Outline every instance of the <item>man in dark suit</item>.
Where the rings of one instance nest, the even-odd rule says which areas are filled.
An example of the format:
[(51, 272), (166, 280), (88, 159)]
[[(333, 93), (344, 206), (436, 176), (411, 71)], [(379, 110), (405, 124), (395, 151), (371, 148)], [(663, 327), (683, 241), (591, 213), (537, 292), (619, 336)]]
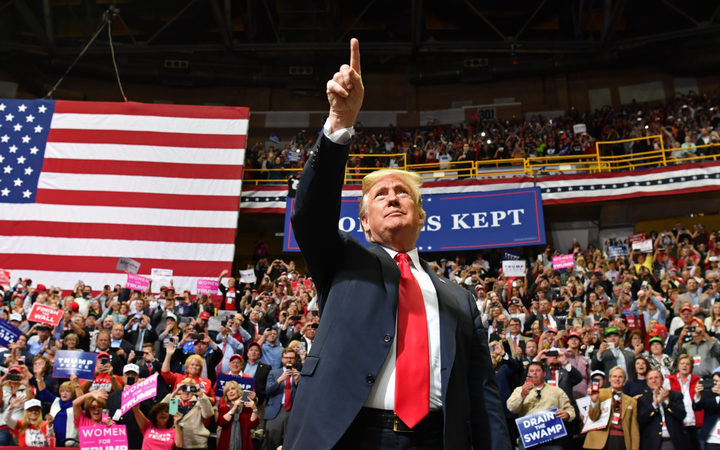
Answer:
[(246, 358), (242, 370), (243, 374), (251, 376), (255, 379), (255, 390), (257, 395), (256, 404), (262, 410), (264, 410), (264, 406), (267, 399), (266, 388), (267, 381), (271, 368), (270, 366), (259, 361), (261, 357), (262, 353), (260, 345), (254, 342), (247, 347)]
[(295, 199), (292, 221), (294, 232), (317, 289), (321, 320), (316, 337), (303, 365), (296, 399), (283, 448), (287, 450), (345, 448), (400, 448), (509, 449), (510, 444), (484, 329), (473, 295), (462, 287), (436, 275), (418, 256), (416, 242), (425, 218), (419, 191), (421, 179), (416, 173), (386, 169), (367, 176), (363, 181), (363, 194), (360, 206), (360, 222), (368, 240), (373, 244), (369, 250), (338, 229), (343, 181), (353, 126), (363, 100), (364, 89), (360, 73), (359, 43), (352, 39), (350, 65), (343, 65), (326, 85), (330, 111), (317, 147), (304, 168)]
[[(126, 333), (126, 340), (131, 344), (136, 354), (139, 354), (142, 348), (145, 343), (153, 343), (157, 341), (158, 337), (155, 331), (149, 329), (150, 319), (147, 315), (143, 315), (137, 319), (134, 315), (130, 321), (128, 328), (135, 328)], [(134, 322), (138, 323), (136, 327)]]
[(683, 450), (691, 448), (691, 441), (684, 430), (683, 423), (686, 413), (682, 393), (663, 388), (663, 376), (660, 371), (650, 370), (647, 375), (647, 383), (650, 390), (640, 396), (637, 403), (638, 411), (638, 421), (640, 428), (640, 450)]
[(634, 379), (634, 363), (635, 357), (633, 352), (622, 348), (619, 330), (615, 327), (609, 327), (605, 329), (605, 340), (600, 344), (597, 352), (591, 359), (591, 370), (601, 370), (608, 375), (613, 367), (619, 366), (626, 371), (628, 379)]
[(266, 390), (268, 397), (268, 403), (265, 412), (265, 436), (263, 448), (267, 450), (275, 450), (283, 442), (290, 413), (294, 404), (296, 391), (300, 375), (294, 367), (297, 357), (293, 349), (285, 349), (282, 354), (282, 367), (270, 371), (267, 381)]

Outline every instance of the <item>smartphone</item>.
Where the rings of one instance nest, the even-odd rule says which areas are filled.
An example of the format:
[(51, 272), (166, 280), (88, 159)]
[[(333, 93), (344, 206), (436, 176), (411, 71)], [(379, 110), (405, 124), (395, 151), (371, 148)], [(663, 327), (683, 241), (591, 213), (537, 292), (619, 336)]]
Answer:
[(613, 349), (615, 348), (615, 344), (612, 342), (608, 342), (608, 347), (609, 349)]
[(101, 420), (102, 422), (106, 422), (109, 418), (109, 410), (107, 409), (103, 409), (102, 412)]
[(705, 379), (707, 380), (702, 380), (701, 383), (703, 387), (704, 390), (710, 390), (714, 387), (715, 383), (714, 379)]
[(168, 414), (173, 415), (177, 414), (178, 410), (179, 402), (178, 398), (173, 397), (169, 399), (169, 409)]
[(526, 383), (532, 383), (532, 378), (529, 376), (527, 376), (525, 382)]
[(599, 384), (599, 380), (592, 380), (591, 391), (594, 392), (598, 392), (599, 390), (600, 385)]
[(249, 396), (251, 391), (245, 390), (242, 391), (241, 400), (243, 403), (248, 401), (250, 400)]

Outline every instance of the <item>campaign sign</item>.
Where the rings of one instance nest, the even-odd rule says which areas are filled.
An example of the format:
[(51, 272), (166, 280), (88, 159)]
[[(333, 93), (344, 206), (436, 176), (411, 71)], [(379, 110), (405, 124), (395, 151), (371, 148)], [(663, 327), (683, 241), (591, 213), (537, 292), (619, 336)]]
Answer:
[(217, 293), (219, 284), (217, 279), (197, 279), (197, 295), (204, 294), (210, 294), (212, 295)]
[(135, 406), (145, 400), (155, 397), (157, 394), (158, 372), (149, 377), (130, 386), (126, 386), (123, 390), (121, 396), (121, 412), (123, 415)]
[(502, 263), (503, 275), (506, 277), (521, 277), (525, 276), (526, 264), (525, 260), (509, 261), (511, 260), (503, 260)]
[(516, 424), (518, 428), (521, 440), (525, 448), (532, 447), (541, 444), (566, 436), (567, 434), (563, 420), (555, 415), (556, 408), (551, 409), (532, 414), (522, 417), (516, 419)]
[(151, 279), (153, 283), (153, 292), (159, 293), (162, 286), (170, 285), (173, 275), (173, 270), (171, 269), (151, 268)]
[(632, 249), (638, 251), (642, 253), (652, 253), (653, 251), (653, 241), (650, 239), (632, 243)]
[(0, 269), (0, 286), (7, 287), (5, 288), (9, 287), (10, 281), (10, 273), (9, 271), (4, 269)]
[(36, 303), (32, 306), (29, 316), (28, 314), (28, 321), (33, 322), (37, 322), (47, 324), (53, 326), (57, 326), (60, 322), (64, 313), (62, 309), (56, 309), (47, 305)]
[(509, 260), (519, 260), (521, 257), (521, 255), (517, 253), (510, 250), (505, 250), (504, 253), (502, 260), (504, 261)]
[(71, 375), (76, 375), (79, 379), (86, 380), (93, 380), (97, 355), (96, 353), (71, 350), (57, 350), (53, 366), (53, 377), (58, 378), (70, 378)]
[(225, 384), (230, 381), (236, 381), (239, 385), (241, 389), (250, 391), (254, 390), (254, 378), (250, 377), (239, 376), (227, 374), (218, 374), (217, 379), (217, 383), (216, 387), (215, 396), (222, 397)]
[(138, 275), (132, 273), (128, 273), (125, 288), (132, 290), (141, 291), (143, 292), (147, 290), (149, 286), (150, 280), (146, 277)]
[(100, 426), (80, 427), (79, 431), (80, 443), (80, 448), (86, 450), (90, 449), (95, 450), (128, 450), (128, 444), (126, 425), (114, 425), (112, 426)]
[(23, 333), (11, 324), (4, 320), (0, 319), (0, 345), (4, 347), (8, 347), (9, 345), (17, 341), (18, 337)]
[(128, 272), (136, 275), (140, 267), (140, 263), (130, 258), (124, 257), (120, 257), (115, 270)]
[(629, 255), (627, 248), (628, 247), (622, 246), (612, 246), (612, 245), (608, 247), (608, 256), (611, 258), (615, 258), (627, 256)]
[(554, 256), (552, 259), (552, 265), (553, 269), (557, 270), (567, 268), (574, 268), (575, 263), (573, 254), (565, 254), (567, 255)]
[(640, 232), (632, 235), (628, 237), (628, 242), (631, 243), (640, 242), (645, 240), (646, 239), (645, 234), (644, 232)]
[[(426, 219), (416, 246), (420, 252), (436, 252), (452, 250), (465, 250), (540, 245), (545, 243), (545, 231), (540, 187), (477, 193), (437, 194), (423, 195), (423, 207), (426, 212)], [(343, 197), (338, 228), (354, 237), (357, 241), (366, 246), (371, 245), (366, 240), (358, 217), (360, 197)], [(300, 250), (293, 233), (290, 217), (296, 198), (288, 198), (286, 203), (284, 252), (296, 252)]]
[(257, 280), (256, 275), (254, 271), (254, 269), (248, 269), (244, 270), (239, 270), (240, 278), (241, 282), (250, 284), (251, 283), (255, 283)]

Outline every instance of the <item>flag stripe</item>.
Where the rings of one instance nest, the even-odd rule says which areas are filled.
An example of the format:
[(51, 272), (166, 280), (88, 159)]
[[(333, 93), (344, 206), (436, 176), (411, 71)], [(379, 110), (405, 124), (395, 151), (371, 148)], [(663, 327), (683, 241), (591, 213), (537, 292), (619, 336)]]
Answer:
[(101, 187), (104, 191), (119, 192), (134, 192), (191, 195), (226, 196), (230, 193), (239, 193), (241, 188), (241, 180), (223, 180), (189, 179), (170, 177), (146, 176), (98, 175), (90, 174), (74, 174), (43, 172), (40, 177), (38, 187), (42, 189), (75, 190), (96, 190)]
[(64, 221), (78, 225), (103, 224), (127, 224), (178, 227), (201, 227), (215, 229), (235, 229), (237, 224), (238, 211), (199, 211), (177, 210), (154, 208), (139, 208), (104, 206), (87, 206), (40, 204), (18, 204), (12, 205), (0, 204), (0, 217), (4, 220), (16, 221), (20, 220), (39, 221)]
[[(8, 255), (0, 254), (0, 267), (13, 267), (12, 276), (23, 274), (28, 270), (41, 270), (74, 272), (76, 274), (73, 282), (84, 278), (86, 273), (96, 272), (117, 273), (117, 268), (118, 257), (70, 257), (63, 255), (46, 255), (24, 254)], [(217, 277), (222, 270), (231, 268), (231, 263), (227, 261), (169, 261), (165, 259), (153, 259), (133, 258), (141, 264), (140, 274), (149, 274), (151, 268), (168, 268), (172, 266), (173, 276), (202, 277)], [(186, 289), (179, 284), (174, 277), (175, 284), (181, 289)], [(60, 287), (65, 287), (69, 279)], [(193, 292), (196, 287), (192, 285)]]
[(183, 260), (192, 254), (195, 261), (225, 261), (232, 260), (234, 253), (234, 245), (230, 243), (224, 244), (202, 243), (173, 242), (130, 240), (63, 238), (32, 236), (13, 236), (11, 240), (8, 236), (0, 236), (0, 253), (46, 254), (50, 248), (53, 254), (67, 256), (96, 257), (106, 257), (124, 254), (139, 258), (150, 258), (161, 255), (164, 260)]
[(51, 124), (52, 129), (93, 130), (111, 130), (157, 132), (177, 133), (179, 134), (224, 135), (247, 134), (248, 120), (221, 119), (205, 120), (193, 118), (148, 116), (96, 114), (59, 114), (55, 112)]
[(250, 111), (248, 107), (230, 107), (216, 106), (210, 107), (191, 105), (150, 104), (133, 102), (120, 103), (114, 102), (58, 101), (55, 105), (55, 113), (98, 114), (115, 114), (144, 116), (149, 115), (155, 115), (173, 117), (182, 117), (203, 119), (248, 119)]
[(180, 147), (215, 148), (245, 148), (246, 136), (189, 134), (181, 134), (162, 132), (142, 132), (113, 130), (109, 131), (101, 130), (60, 130), (51, 129), (47, 141), (56, 142), (71, 142), (103, 144), (150, 145)]
[(46, 147), (45, 160), (52, 159), (72, 159), (102, 161), (169, 161), (186, 164), (196, 164), (233, 165), (238, 166), (243, 165), (245, 150), (234, 148), (229, 149), (180, 147), (110, 144), (92, 144), (49, 142)]
[(153, 177), (163, 173), (171, 174), (175, 178), (223, 179), (230, 180), (240, 180), (242, 176), (242, 166), (185, 164), (157, 162), (113, 161), (106, 161), (102, 162), (73, 159), (46, 159), (43, 166), (43, 173), (60, 172), (67, 174), (121, 175), (144, 176), (149, 176)]
[(96, 206), (144, 207), (151, 205), (161, 206), (166, 209), (209, 211), (232, 211), (238, 208), (239, 196), (211, 196), (141, 193), (60, 190), (44, 189), (39, 189), (36, 198), (36, 203)]
[(100, 239), (137, 240), (176, 242), (216, 243), (224, 243), (233, 242), (237, 231), (233, 228), (168, 227), (147, 225), (108, 224), (87, 224), (91, 226), (78, 226), (74, 223), (38, 221), (15, 221), (0, 221), (0, 235), (11, 236), (34, 236)]

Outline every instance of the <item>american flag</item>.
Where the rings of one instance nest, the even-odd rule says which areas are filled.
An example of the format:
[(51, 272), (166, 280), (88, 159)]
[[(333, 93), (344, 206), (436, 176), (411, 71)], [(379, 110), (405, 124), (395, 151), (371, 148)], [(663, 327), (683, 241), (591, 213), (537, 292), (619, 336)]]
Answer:
[(130, 257), (141, 263), (139, 274), (149, 274), (152, 268), (172, 269), (175, 288), (195, 291), (197, 278), (216, 278), (223, 269), (230, 269), (233, 258), (249, 113), (249, 108), (67, 101), (0, 99), (0, 268), (10, 271), (12, 279), (31, 278), (33, 282), (70, 290), (79, 279), (99, 291), (106, 284), (125, 283), (126, 275), (115, 270), (119, 257)]

